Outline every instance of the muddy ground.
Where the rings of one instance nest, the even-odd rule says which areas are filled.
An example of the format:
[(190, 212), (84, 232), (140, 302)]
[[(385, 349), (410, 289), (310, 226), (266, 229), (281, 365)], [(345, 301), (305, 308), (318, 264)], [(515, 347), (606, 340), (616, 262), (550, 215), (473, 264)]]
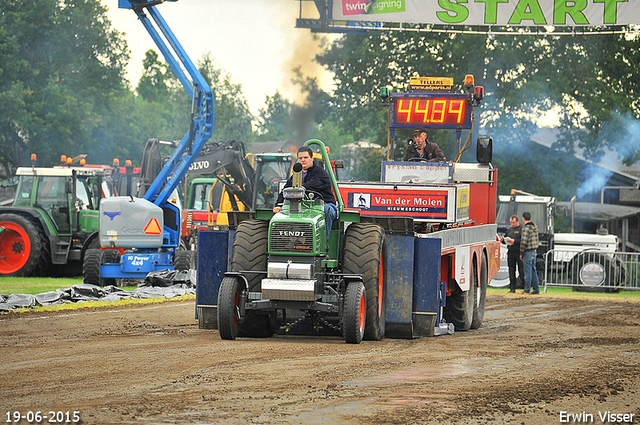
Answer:
[(134, 307), (113, 307), (71, 312), (12, 314), (0, 316), (0, 421), (5, 422), (14, 413), (42, 412), (45, 422), (53, 417), (49, 412), (77, 412), (83, 424), (199, 424), (203, 423), (316, 424), (548, 424), (569, 423), (572, 415), (581, 422), (606, 423), (599, 415), (616, 414), (607, 419), (640, 421), (640, 303), (511, 295), (500, 292), (488, 296), (484, 327), (478, 330), (446, 336), (413, 340), (388, 339), (348, 346), (338, 337), (311, 337), (277, 336), (267, 340), (249, 339), (222, 341), (216, 331), (198, 329), (192, 300)]

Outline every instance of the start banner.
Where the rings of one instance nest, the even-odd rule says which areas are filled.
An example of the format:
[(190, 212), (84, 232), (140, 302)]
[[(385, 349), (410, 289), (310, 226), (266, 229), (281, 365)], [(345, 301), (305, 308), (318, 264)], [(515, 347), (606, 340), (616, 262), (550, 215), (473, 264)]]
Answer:
[(640, 0), (334, 0), (333, 5), (333, 20), (372, 21), (395, 23), (409, 23), (451, 25), (526, 26), (607, 26), (640, 24)]

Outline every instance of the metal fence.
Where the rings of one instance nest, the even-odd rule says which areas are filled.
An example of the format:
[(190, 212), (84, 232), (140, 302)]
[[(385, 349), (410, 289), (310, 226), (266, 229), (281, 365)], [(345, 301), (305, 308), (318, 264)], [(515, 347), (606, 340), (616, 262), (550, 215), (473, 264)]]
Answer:
[(585, 250), (580, 252), (555, 249), (546, 253), (544, 265), (544, 273), (539, 273), (543, 279), (540, 286), (549, 287), (572, 287), (575, 291), (592, 292), (618, 292), (622, 290), (640, 290), (640, 253), (632, 252), (621, 252), (609, 253), (596, 250)]

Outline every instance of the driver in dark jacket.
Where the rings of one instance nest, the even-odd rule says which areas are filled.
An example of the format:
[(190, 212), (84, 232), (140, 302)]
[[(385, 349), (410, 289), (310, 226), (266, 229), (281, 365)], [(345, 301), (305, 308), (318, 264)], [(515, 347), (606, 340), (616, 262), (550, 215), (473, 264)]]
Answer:
[(405, 152), (403, 160), (405, 161), (414, 160), (418, 160), (426, 162), (437, 162), (446, 161), (444, 154), (436, 143), (427, 142), (427, 134), (425, 128), (419, 127), (414, 130), (414, 142), (409, 144)]
[[(331, 229), (332, 223), (337, 217), (337, 211), (336, 200), (332, 190), (331, 180), (327, 171), (323, 168), (314, 164), (313, 153), (312, 149), (307, 146), (303, 146), (298, 149), (297, 155), (298, 161), (302, 166), (302, 185), (308, 191), (312, 191), (320, 195), (324, 203), (324, 207), (327, 229)], [(278, 213), (284, 203), (284, 196), (282, 190), (278, 196), (273, 212)], [(293, 183), (293, 176), (290, 176), (284, 187), (292, 187)], [(327, 231), (327, 241), (329, 238), (329, 231)]]

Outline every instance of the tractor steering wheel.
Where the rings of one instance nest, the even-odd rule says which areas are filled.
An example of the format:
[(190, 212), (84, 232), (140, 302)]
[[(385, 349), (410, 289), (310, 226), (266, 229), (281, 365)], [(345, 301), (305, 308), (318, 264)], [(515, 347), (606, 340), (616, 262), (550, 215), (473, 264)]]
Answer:
[[(308, 188), (305, 193), (305, 198), (309, 200), (316, 199), (318, 198), (322, 200), (323, 199), (320, 193), (312, 190), (308, 190)], [(309, 196), (309, 195), (313, 195), (314, 196)]]

